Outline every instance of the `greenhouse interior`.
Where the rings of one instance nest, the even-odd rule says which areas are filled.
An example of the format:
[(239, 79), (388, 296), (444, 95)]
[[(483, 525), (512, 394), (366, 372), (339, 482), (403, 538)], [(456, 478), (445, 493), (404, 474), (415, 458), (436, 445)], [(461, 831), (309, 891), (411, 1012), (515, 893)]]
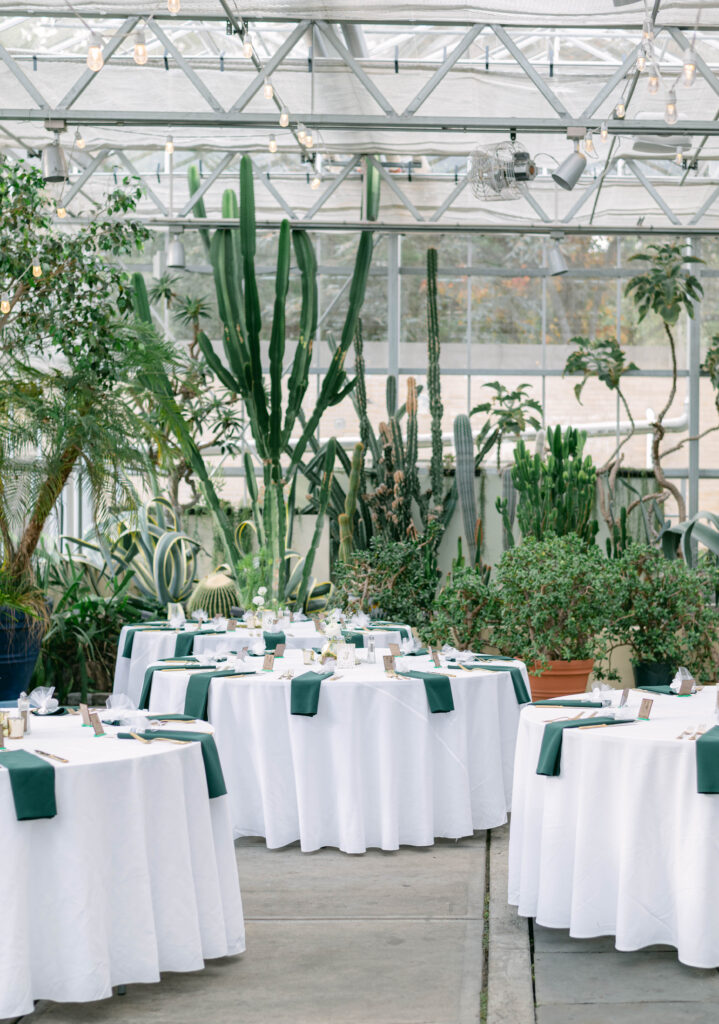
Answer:
[(703, 0), (500, 0), (496, 3), (188, 0), (6, 0), (0, 3), (0, 655), (0, 1023), (215, 1024), (714, 1024), (719, 1013), (719, 190), (719, 10)]

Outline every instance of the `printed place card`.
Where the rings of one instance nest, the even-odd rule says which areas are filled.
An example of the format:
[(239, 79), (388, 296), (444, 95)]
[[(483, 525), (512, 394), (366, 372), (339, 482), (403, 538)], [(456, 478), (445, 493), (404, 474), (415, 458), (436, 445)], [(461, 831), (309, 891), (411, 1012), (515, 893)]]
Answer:
[(399, 645), (395, 643), (389, 643), (388, 645), (390, 652), (395, 658), (400, 656), (401, 652), (401, 649)]
[(303, 663), (306, 665), (310, 665), (314, 663), (315, 657), (315, 651), (311, 648), (303, 648)]
[(238, 620), (233, 618), (227, 619), (227, 631), (236, 631), (238, 624)]
[(638, 718), (640, 719), (647, 720), (649, 719), (653, 703), (653, 699), (647, 698), (643, 698), (639, 707)]
[(354, 644), (343, 643), (337, 645), (337, 669), (341, 668), (346, 669), (355, 667), (356, 661), (355, 655), (356, 649)]
[(396, 670), (395, 664), (395, 660), (394, 656), (390, 654), (391, 655), (383, 655), (383, 661), (385, 672), (390, 673), (394, 673)]
[(618, 706), (621, 708), (627, 704), (629, 689), (623, 689), (621, 697)]
[(105, 735), (104, 728), (96, 711), (89, 714), (90, 723), (93, 728), (95, 736), (101, 736)]
[(87, 726), (91, 725), (88, 708), (87, 704), (80, 703), (79, 707), (82, 718), (82, 723)]
[(263, 663), (262, 667), (263, 671), (272, 671), (274, 666), (274, 662), (275, 656), (274, 652), (267, 652), (264, 656)]
[(435, 648), (430, 648), (430, 653), (435, 666), (440, 667), (441, 665), (439, 652)]
[(279, 658), (284, 656), (286, 648), (286, 643), (281, 643), (276, 645), (274, 652), (275, 657)]
[(694, 677), (690, 676), (688, 677), (682, 678), (679, 689), (678, 694), (681, 695), (691, 694), (695, 683)]

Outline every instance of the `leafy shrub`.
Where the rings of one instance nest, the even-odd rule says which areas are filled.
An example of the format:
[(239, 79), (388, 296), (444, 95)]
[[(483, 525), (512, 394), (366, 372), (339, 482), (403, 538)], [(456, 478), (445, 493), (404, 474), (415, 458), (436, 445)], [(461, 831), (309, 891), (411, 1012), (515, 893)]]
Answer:
[(479, 650), (483, 644), (482, 631), (495, 619), (497, 606), (496, 594), (487, 581), (487, 575), (482, 567), (459, 567), (452, 572), (436, 599), (431, 620), (420, 632), (423, 640), (438, 646), (447, 642), (461, 649)]

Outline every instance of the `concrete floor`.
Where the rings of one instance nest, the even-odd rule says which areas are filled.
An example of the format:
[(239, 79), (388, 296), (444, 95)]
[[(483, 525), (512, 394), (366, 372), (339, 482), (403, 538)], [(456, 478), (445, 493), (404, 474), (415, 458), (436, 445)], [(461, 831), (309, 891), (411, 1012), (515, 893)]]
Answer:
[(126, 996), (91, 1004), (40, 1004), (25, 1024), (41, 1020), (45, 1024), (273, 1024), (515, 1024), (715, 1024), (719, 1017), (719, 972), (684, 968), (670, 949), (617, 953), (610, 938), (577, 942), (563, 932), (535, 927), (532, 952), (528, 924), (506, 905), (507, 828), (493, 831), (488, 845), (484, 832), (459, 842), (439, 841), (430, 849), (404, 848), (396, 854), (371, 851), (359, 858), (328, 850), (304, 856), (296, 846), (269, 852), (260, 839), (239, 840), (237, 854), (247, 927), (247, 952), (242, 957), (208, 962), (206, 970), (186, 975), (166, 975), (160, 984), (130, 986)]

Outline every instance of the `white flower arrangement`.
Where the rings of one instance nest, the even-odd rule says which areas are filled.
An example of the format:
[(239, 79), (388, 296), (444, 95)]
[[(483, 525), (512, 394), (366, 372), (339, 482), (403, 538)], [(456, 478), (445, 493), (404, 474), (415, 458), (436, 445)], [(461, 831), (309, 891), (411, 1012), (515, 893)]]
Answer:
[(264, 596), (266, 595), (267, 591), (267, 587), (263, 586), (259, 587), (257, 592), (259, 596), (265, 597)]
[(341, 622), (331, 620), (326, 624), (324, 632), (326, 637), (331, 640), (341, 639), (342, 635), (342, 631)]
[(265, 601), (264, 597), (259, 594), (252, 599), (254, 605), (260, 608), (264, 605)]

